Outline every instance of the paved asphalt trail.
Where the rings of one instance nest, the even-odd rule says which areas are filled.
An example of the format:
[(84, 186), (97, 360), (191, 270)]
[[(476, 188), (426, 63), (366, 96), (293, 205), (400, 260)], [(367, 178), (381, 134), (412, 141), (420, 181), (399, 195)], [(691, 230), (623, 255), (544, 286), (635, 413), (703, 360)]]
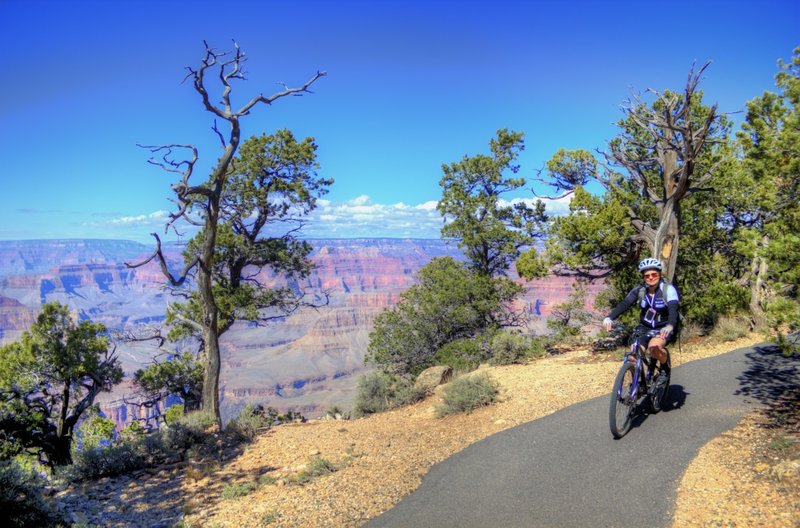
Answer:
[(619, 441), (612, 438), (608, 424), (609, 395), (573, 405), (556, 413), (488, 437), (434, 466), (424, 479), (421, 487), (393, 508), (369, 523), (368, 527), (482, 527), (590, 527), (670, 526), (678, 482), (688, 464), (704, 444), (734, 426), (754, 405), (768, 402), (788, 387), (800, 385), (800, 361), (784, 358), (773, 346), (761, 345), (686, 364), (673, 370), (668, 408), (660, 413), (638, 419), (629, 433)]

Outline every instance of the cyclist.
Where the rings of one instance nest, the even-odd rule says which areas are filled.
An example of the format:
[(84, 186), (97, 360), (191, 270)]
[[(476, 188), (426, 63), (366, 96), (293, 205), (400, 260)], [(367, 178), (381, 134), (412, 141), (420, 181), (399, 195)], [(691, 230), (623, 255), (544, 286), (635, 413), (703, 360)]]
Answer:
[(640, 309), (640, 323), (635, 330), (647, 332), (650, 337), (647, 347), (651, 356), (657, 360), (661, 366), (658, 381), (666, 380), (669, 373), (667, 343), (674, 341), (678, 318), (679, 298), (677, 290), (670, 284), (665, 282), (661, 277), (662, 265), (660, 261), (654, 258), (646, 258), (638, 264), (638, 269), (642, 276), (644, 283), (632, 289), (626, 296), (603, 321), (604, 328), (609, 332), (612, 327), (612, 321), (637, 303)]

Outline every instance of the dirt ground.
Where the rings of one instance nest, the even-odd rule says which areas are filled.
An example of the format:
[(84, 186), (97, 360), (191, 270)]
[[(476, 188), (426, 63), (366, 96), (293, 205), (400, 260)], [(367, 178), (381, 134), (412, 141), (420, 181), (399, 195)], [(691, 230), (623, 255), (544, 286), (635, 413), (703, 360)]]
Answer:
[[(485, 368), (501, 388), (499, 402), (468, 414), (436, 419), (434, 410), (440, 400), (438, 393), (412, 406), (356, 420), (324, 420), (274, 427), (223, 467), (195, 465), (174, 478), (185, 500), (183, 526), (253, 527), (258, 526), (305, 527), (356, 527), (390, 508), (417, 487), (430, 467), (476, 441), (497, 432), (549, 414), (571, 404), (607, 393), (620, 362), (617, 354), (592, 355), (585, 351), (574, 351), (521, 365)], [(781, 424), (766, 409), (749, 415), (735, 428), (705, 446), (681, 479), (673, 526), (775, 526), (800, 527), (800, 456), (796, 424)], [(685, 345), (680, 353), (673, 353), (674, 366), (759, 342), (764, 338), (752, 335), (734, 342), (711, 346), (701, 343)]]

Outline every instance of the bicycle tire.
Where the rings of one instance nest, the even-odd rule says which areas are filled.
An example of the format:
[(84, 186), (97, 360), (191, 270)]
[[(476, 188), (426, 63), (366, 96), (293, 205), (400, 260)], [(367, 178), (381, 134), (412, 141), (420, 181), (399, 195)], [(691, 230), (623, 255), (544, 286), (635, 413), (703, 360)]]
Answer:
[(631, 396), (633, 391), (633, 382), (635, 367), (633, 364), (627, 363), (621, 367), (616, 377), (610, 399), (609, 416), (609, 421), (611, 433), (617, 439), (622, 437), (630, 430), (635, 412), (636, 403)]
[(661, 411), (666, 403), (669, 390), (671, 374), (668, 374), (666, 383), (664, 386), (656, 388), (650, 396), (648, 406), (651, 413), (655, 414)]

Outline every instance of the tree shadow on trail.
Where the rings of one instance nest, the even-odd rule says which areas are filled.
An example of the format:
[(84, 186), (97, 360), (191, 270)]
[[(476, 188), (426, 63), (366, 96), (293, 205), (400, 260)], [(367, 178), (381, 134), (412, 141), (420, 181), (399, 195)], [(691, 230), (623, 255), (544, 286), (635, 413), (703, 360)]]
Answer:
[(745, 355), (748, 360), (748, 368), (738, 378), (741, 387), (734, 394), (747, 396), (763, 404), (770, 404), (783, 397), (788, 393), (796, 392), (800, 386), (800, 356), (785, 357), (777, 346), (764, 345), (756, 347)]
[(734, 393), (748, 397), (766, 406), (768, 414), (775, 419), (775, 424), (792, 425), (796, 428), (800, 427), (800, 355), (785, 357), (777, 346), (763, 345), (746, 354), (748, 361), (748, 368), (738, 378), (741, 387)]

